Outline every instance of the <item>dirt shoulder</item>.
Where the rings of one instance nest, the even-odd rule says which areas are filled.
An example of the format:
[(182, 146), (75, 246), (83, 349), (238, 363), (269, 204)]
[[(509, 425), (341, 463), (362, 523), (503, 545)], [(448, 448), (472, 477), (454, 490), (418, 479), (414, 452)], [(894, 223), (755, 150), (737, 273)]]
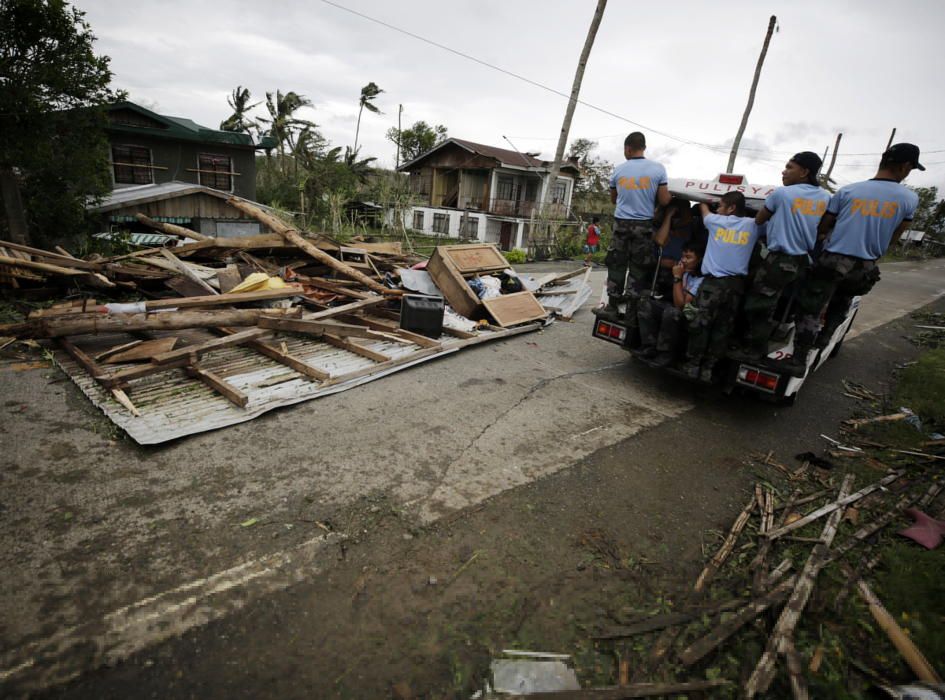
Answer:
[[(395, 683), (419, 697), (469, 697), (494, 652), (507, 647), (572, 653), (584, 684), (613, 682), (613, 652), (591, 641), (593, 630), (621, 620), (629, 611), (650, 612), (682, 595), (752, 492), (754, 481), (772, 477), (768, 470), (744, 465), (747, 452), (773, 450), (786, 462), (797, 452), (822, 449), (821, 432), (830, 433), (858, 407), (856, 400), (843, 395), (842, 379), (861, 382), (880, 394), (889, 390), (895, 365), (915, 358), (919, 351), (902, 336), (914, 321), (906, 318), (850, 341), (804, 390), (796, 407), (763, 411), (751, 400), (722, 397), (708, 390), (696, 397), (696, 410), (594, 454), (568, 469), (499, 495), (450, 519), (424, 528), (386, 498), (365, 499), (335, 516), (331, 525), (349, 538), (331, 554), (335, 561), (318, 577), (252, 604), (240, 612), (52, 692), (49, 697), (388, 697)], [(677, 383), (653, 374), (653, 388), (680, 391)]]

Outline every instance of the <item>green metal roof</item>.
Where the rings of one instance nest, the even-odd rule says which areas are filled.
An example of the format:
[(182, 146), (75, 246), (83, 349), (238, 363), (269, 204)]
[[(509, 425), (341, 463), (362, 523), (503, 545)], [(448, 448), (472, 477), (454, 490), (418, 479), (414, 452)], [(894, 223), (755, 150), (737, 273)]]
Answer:
[(200, 125), (186, 118), (161, 115), (131, 102), (125, 101), (109, 105), (107, 109), (109, 113), (125, 110), (135, 112), (151, 122), (156, 122), (156, 126), (148, 126), (141, 124), (127, 124), (110, 122), (106, 130), (114, 132), (137, 134), (144, 134), (160, 138), (208, 143), (217, 143), (254, 148), (272, 148), (276, 145), (271, 137), (265, 136), (257, 145), (250, 134), (217, 130)]

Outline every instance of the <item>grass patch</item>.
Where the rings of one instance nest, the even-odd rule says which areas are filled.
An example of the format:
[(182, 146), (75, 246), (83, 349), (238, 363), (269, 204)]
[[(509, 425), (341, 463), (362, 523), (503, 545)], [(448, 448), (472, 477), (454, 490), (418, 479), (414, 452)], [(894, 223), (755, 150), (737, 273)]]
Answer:
[(934, 348), (923, 354), (916, 364), (903, 369), (895, 393), (896, 405), (908, 407), (921, 417), (923, 421), (937, 427), (945, 426), (945, 348)]

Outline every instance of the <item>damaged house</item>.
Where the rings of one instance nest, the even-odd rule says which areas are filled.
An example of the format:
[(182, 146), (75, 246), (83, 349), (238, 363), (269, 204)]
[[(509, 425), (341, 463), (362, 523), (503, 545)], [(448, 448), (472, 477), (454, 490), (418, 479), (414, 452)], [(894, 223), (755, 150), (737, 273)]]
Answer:
[(404, 223), (407, 228), (421, 233), (496, 244), (501, 250), (529, 247), (531, 230), (542, 203), (551, 187), (550, 203), (545, 210), (546, 217), (561, 222), (575, 222), (570, 206), (579, 169), (574, 163), (564, 162), (554, 183), (550, 182), (551, 163), (526, 153), (451, 138), (426, 153), (400, 167), (399, 171), (408, 173), (411, 190), (422, 203), (407, 210)]
[(106, 133), (108, 137), (113, 191), (101, 202), (88, 208), (89, 214), (99, 219), (101, 231), (121, 229), (136, 231), (150, 230), (136, 221), (135, 214), (141, 212), (158, 222), (181, 225), (209, 237), (225, 237), (255, 235), (261, 232), (259, 224), (225, 202), (231, 194), (252, 201), (256, 193), (256, 151), (274, 146), (269, 136), (256, 143), (250, 134), (218, 130), (200, 125), (189, 119), (162, 115), (130, 102), (120, 102), (109, 106)]

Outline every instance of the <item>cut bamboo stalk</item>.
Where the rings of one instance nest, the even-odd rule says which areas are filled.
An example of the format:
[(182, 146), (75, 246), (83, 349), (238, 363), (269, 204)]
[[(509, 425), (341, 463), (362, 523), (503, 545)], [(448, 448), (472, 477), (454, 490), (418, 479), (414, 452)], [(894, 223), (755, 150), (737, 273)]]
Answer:
[(888, 475), (881, 480), (841, 499), (825, 505), (817, 509), (806, 516), (766, 534), (769, 539), (775, 539), (800, 528), (828, 514), (833, 513), (852, 503), (857, 501), (879, 489), (900, 478), (905, 472), (899, 471)]
[(778, 653), (783, 653), (783, 642), (791, 637), (808, 601), (818, 574), (828, 560), (829, 548), (833, 541), (840, 523), (854, 478), (854, 474), (847, 474), (843, 481), (836, 502), (842, 504), (832, 511), (821, 535), (821, 542), (815, 546), (802, 571), (797, 577), (797, 583), (780, 616), (770, 636), (764, 652), (745, 686), (745, 695), (749, 700), (757, 694), (767, 692), (775, 673), (775, 664)]
[[(919, 679), (926, 682), (940, 684), (942, 679), (920, 650), (898, 624), (866, 582), (860, 577), (857, 581), (857, 589), (861, 596), (867, 604), (873, 617), (906, 662)], [(848, 566), (848, 573), (852, 573)]]
[(138, 221), (154, 229), (170, 235), (188, 237), (197, 241), (204, 241), (211, 240), (211, 238), (185, 227), (173, 224), (163, 222), (159, 222), (141, 213), (136, 213), (136, 217)]
[(345, 276), (358, 281), (377, 293), (384, 295), (399, 295), (401, 291), (390, 289), (352, 267), (327, 254), (302, 237), (298, 230), (290, 227), (276, 217), (271, 215), (241, 199), (231, 197), (227, 201), (231, 206), (256, 219), (315, 259)]
[(706, 566), (698, 578), (693, 589), (696, 593), (701, 592), (710, 579), (714, 576), (730, 555), (739, 536), (747, 523), (756, 503), (754, 496), (739, 515), (718, 552)]
[(793, 696), (795, 700), (809, 700), (809, 693), (806, 678), (804, 674), (804, 664), (802, 658), (796, 649), (792, 638), (787, 638), (782, 646), (788, 671), (790, 684)]

